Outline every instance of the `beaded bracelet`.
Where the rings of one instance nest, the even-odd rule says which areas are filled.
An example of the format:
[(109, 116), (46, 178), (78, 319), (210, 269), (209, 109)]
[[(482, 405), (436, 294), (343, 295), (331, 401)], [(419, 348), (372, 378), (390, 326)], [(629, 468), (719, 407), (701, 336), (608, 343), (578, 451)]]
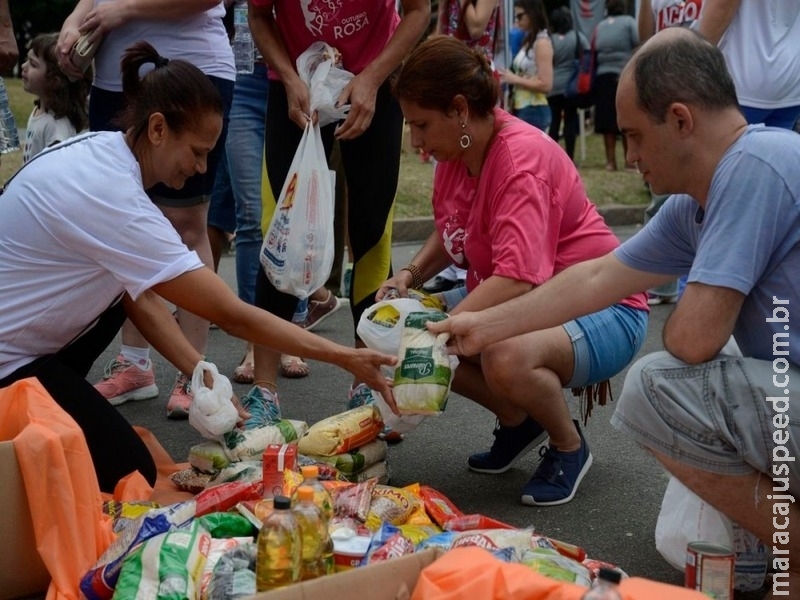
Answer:
[(412, 288), (417, 290), (421, 289), (425, 281), (424, 281), (421, 270), (413, 263), (409, 263), (405, 265), (399, 270), (404, 270), (409, 271), (412, 275)]

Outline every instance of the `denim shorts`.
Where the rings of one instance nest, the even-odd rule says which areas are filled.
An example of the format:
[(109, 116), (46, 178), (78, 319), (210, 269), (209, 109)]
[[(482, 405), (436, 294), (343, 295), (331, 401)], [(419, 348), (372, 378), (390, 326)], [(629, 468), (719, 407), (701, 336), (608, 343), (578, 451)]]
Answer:
[[(783, 471), (782, 464), (788, 466), (789, 488), (796, 494), (800, 489), (800, 461), (781, 457), (800, 457), (800, 368), (790, 365), (785, 373), (776, 372), (771, 361), (721, 354), (706, 363), (690, 365), (665, 352), (657, 352), (640, 359), (630, 369), (611, 421), (616, 428), (629, 434), (641, 444), (691, 467), (723, 475), (745, 475), (758, 471), (773, 477), (773, 468)], [(789, 440), (779, 446), (778, 441), (783, 442), (786, 433)]]
[(564, 388), (582, 387), (598, 383), (611, 378), (627, 366), (642, 346), (646, 335), (648, 320), (648, 312), (619, 304), (615, 304), (605, 309), (568, 322), (563, 325), (572, 342), (574, 358), (574, 366), (572, 379)]

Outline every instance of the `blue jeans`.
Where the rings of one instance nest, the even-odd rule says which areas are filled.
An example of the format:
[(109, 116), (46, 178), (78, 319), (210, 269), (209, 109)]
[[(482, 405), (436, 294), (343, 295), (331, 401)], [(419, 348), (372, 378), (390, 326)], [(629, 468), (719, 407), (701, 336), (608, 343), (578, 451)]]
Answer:
[(601, 382), (614, 376), (627, 366), (640, 349), (646, 336), (648, 321), (648, 312), (631, 308), (619, 303), (602, 310), (568, 322), (563, 325), (572, 342), (574, 355), (574, 366), (572, 380), (564, 388), (583, 387)]
[(262, 242), (261, 220), (262, 214), (261, 187), (266, 109), (269, 87), (267, 68), (263, 63), (255, 63), (253, 74), (237, 74), (226, 142), (226, 153), (232, 189), (235, 200), (236, 220), (236, 233), (235, 240), (238, 295), (245, 302), (254, 304), (256, 278), (260, 268), (259, 255)]
[(517, 110), (516, 115), (518, 118), (538, 128), (543, 131), (547, 132), (552, 119), (552, 114), (549, 105), (537, 105), (535, 106), (528, 106)]
[(740, 107), (746, 119), (749, 124), (763, 123), (768, 126), (783, 128), (788, 129), (792, 129), (796, 121), (800, 115), (800, 105), (793, 106), (775, 109), (764, 109), (745, 106)]
[[(768, 475), (784, 453), (795, 458), (800, 452), (800, 369), (792, 364), (779, 379), (787, 382), (785, 388), (776, 388), (773, 362), (722, 353), (709, 361), (697, 364), (686, 364), (667, 352), (656, 352), (638, 360), (629, 370), (611, 422), (616, 428), (629, 434), (639, 443), (693, 468), (725, 475), (745, 475), (757, 470)], [(787, 459), (789, 488), (795, 495), (800, 487), (800, 462)], [(789, 437), (782, 452), (774, 436), (781, 423)]]

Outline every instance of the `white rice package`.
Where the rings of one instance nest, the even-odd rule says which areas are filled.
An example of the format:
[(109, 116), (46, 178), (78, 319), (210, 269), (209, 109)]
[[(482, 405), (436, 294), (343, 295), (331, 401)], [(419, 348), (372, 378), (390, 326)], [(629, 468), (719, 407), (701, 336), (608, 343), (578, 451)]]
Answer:
[(449, 336), (445, 334), (434, 335), (427, 330), (426, 322), (444, 320), (448, 316), (443, 313), (417, 312), (406, 315), (398, 355), (398, 365), (395, 371), (393, 392), (396, 404), (400, 414), (439, 414), (444, 410), (449, 395), (450, 387), (458, 362), (456, 358), (448, 354), (446, 343)]

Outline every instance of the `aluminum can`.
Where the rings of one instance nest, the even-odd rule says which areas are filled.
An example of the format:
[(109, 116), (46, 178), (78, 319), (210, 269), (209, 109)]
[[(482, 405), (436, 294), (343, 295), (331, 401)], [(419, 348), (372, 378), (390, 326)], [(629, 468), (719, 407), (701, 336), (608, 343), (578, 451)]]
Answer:
[(699, 591), (716, 600), (733, 600), (734, 580), (734, 554), (731, 548), (723, 545), (700, 541), (688, 543), (686, 555), (685, 587)]

